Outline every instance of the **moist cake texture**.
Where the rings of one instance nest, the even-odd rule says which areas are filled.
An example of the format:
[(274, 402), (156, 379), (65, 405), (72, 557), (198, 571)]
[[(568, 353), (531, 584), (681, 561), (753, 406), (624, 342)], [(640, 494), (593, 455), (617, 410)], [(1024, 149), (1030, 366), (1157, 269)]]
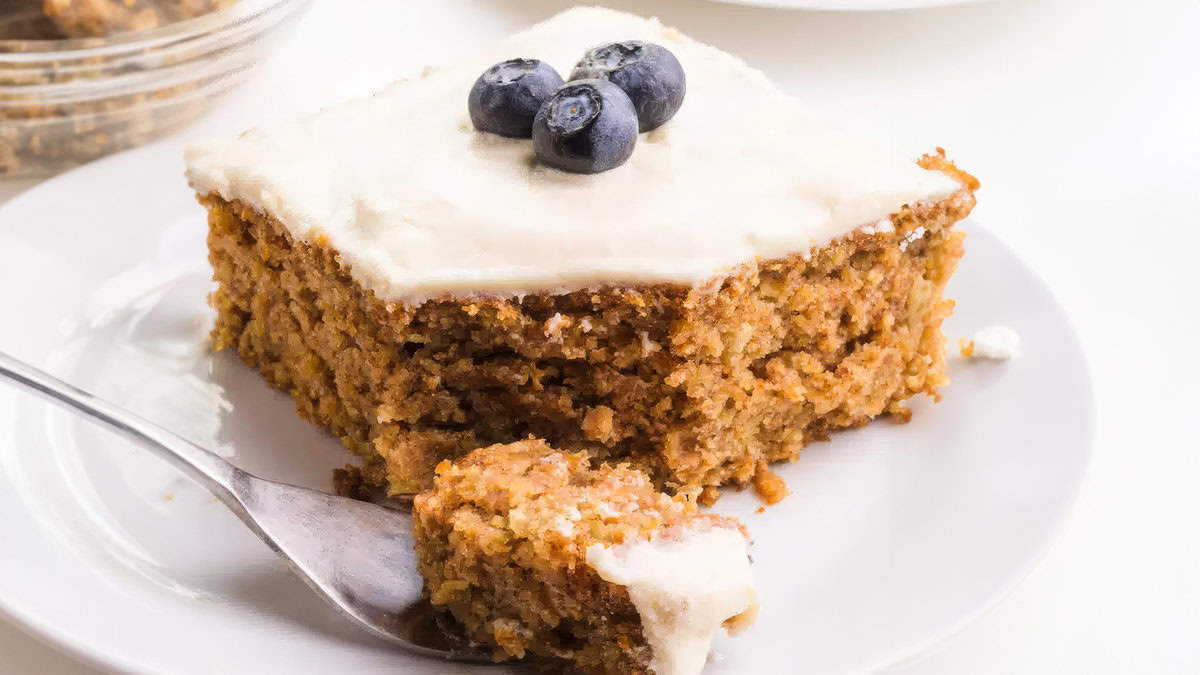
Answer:
[[(364, 459), (363, 478), (398, 493), (422, 490), (439, 461), (481, 446), (538, 436), (558, 447), (637, 466), (661, 488), (713, 496), (721, 484), (780, 486), (767, 475), (767, 463), (794, 459), (805, 444), (884, 413), (906, 416), (903, 400), (945, 384), (942, 323), (954, 305), (941, 294), (962, 253), (962, 234), (951, 227), (973, 208), (976, 182), (938, 152), (912, 163), (823, 131), (758, 73), (735, 59), (652, 22), (605, 10), (569, 10), (462, 67), (449, 67), (282, 129), (252, 132), (238, 141), (206, 144), (189, 149), (189, 178), (209, 212), (209, 256), (215, 273), (216, 347), (230, 348), (295, 398), (301, 415), (331, 430)], [(472, 80), (493, 60), (518, 56), (549, 58), (562, 70), (593, 44), (632, 37), (661, 42), (677, 54), (688, 73), (688, 96), (675, 119), (642, 137), (629, 163), (605, 174), (577, 177), (535, 165), (528, 144), (474, 132), (464, 104)], [(727, 89), (785, 113), (738, 126), (737, 111), (719, 103)]]
[[(708, 652), (712, 632), (724, 625), (734, 632), (753, 622), (757, 609), (744, 530), (735, 519), (697, 513), (694, 502), (658, 492), (645, 474), (624, 464), (591, 468), (587, 454), (557, 452), (541, 441), (529, 440), (476, 450), (456, 461), (440, 463), (432, 489), (414, 498), (414, 531), (419, 567), (434, 605), (453, 613), (475, 641), (491, 647), (497, 660), (535, 656), (591, 673), (654, 673), (668, 675), (700, 672)], [(663, 565), (673, 572), (664, 577)]]

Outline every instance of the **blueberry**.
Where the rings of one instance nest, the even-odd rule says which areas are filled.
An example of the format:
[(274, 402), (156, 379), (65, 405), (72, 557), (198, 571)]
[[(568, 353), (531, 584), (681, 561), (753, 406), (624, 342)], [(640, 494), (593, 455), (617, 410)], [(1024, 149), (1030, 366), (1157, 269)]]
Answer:
[(620, 88), (628, 95), (637, 110), (640, 132), (650, 131), (668, 121), (681, 107), (686, 91), (686, 78), (681, 64), (670, 51), (659, 45), (637, 41), (624, 41), (597, 47), (588, 51), (574, 68), (570, 80), (592, 78), (607, 79)]
[(541, 106), (563, 82), (562, 78), (551, 66), (535, 59), (512, 59), (494, 65), (486, 70), (475, 82), (468, 97), (468, 109), (472, 122), (478, 130), (508, 137), (530, 137), (534, 117)]
[(598, 173), (622, 165), (633, 153), (638, 133), (637, 114), (628, 96), (619, 88), (606, 80), (589, 79), (570, 82), (559, 88), (537, 113), (533, 126), (533, 142), (536, 155), (544, 164), (572, 173)]

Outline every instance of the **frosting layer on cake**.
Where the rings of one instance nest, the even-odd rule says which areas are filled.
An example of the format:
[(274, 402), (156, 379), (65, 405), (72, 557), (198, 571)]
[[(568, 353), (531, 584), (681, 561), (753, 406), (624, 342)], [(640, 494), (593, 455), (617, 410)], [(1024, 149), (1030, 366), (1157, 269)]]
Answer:
[[(777, 90), (762, 73), (734, 57), (647, 19), (600, 8), (573, 8), (456, 64), (428, 71), (422, 77), (393, 84), (381, 92), (273, 129), (255, 129), (234, 140), (197, 143), (187, 149), (188, 178), (195, 190), (245, 202), (280, 221), (296, 238), (325, 241), (339, 252), (355, 279), (381, 299), (415, 304), (438, 297), (514, 296), (537, 291), (563, 292), (605, 284), (702, 283), (746, 261), (809, 251), (863, 226), (872, 226), (906, 204), (941, 198), (962, 188), (957, 181), (816, 120), (798, 100)], [(666, 125), (640, 136), (632, 157), (621, 167), (596, 175), (568, 174), (538, 164), (529, 139), (512, 139), (475, 131), (467, 114), (466, 97), (476, 77), (494, 62), (517, 57), (542, 59), (566, 76), (588, 47), (631, 38), (662, 44), (678, 57), (687, 74), (687, 93), (682, 108)]]
[(724, 624), (734, 633), (753, 622), (758, 613), (758, 596), (752, 578), (746, 540), (740, 532), (731, 528), (714, 527), (707, 529), (678, 532), (672, 537), (655, 537), (648, 541), (638, 541), (614, 548), (606, 548), (598, 544), (588, 547), (586, 561), (606, 581), (626, 586), (631, 600), (639, 612), (644, 636), (652, 650), (651, 668), (656, 675), (698, 675), (704, 667), (715, 632)]

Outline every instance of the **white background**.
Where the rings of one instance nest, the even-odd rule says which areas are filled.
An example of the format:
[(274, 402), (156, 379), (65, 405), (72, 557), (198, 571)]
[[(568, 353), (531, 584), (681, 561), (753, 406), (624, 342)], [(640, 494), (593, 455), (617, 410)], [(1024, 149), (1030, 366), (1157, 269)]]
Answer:
[[(1094, 460), (1075, 509), (1041, 566), (998, 606), (930, 651), (889, 671), (897, 673), (1200, 672), (1200, 442), (1195, 431), (1200, 408), (1200, 0), (1003, 0), (946, 8), (883, 13), (792, 12), (723, 5), (697, 0), (609, 0), (610, 6), (655, 15), (764, 69), (785, 88), (833, 116), (847, 119), (915, 154), (939, 145), (984, 181), (975, 217), (1001, 236), (1050, 282), (1082, 335), (1095, 380), (1099, 418)], [(425, 64), (451, 60), (461, 46), (501, 36), (572, 4), (559, 0), (321, 1), (277, 55), (209, 118), (184, 133), (190, 136), (229, 135), (258, 122), (289, 117), (416, 72)], [(96, 671), (0, 622), (0, 673), (92, 674)], [(0, 181), (0, 202), (33, 184)]]

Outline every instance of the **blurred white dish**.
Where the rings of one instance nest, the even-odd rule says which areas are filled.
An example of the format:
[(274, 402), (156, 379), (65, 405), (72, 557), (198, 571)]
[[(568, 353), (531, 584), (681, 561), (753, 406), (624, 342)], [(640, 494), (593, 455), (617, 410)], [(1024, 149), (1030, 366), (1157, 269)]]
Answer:
[(842, 11), (878, 11), (922, 8), (978, 2), (981, 0), (714, 0), (717, 2), (782, 9), (808, 9)]

